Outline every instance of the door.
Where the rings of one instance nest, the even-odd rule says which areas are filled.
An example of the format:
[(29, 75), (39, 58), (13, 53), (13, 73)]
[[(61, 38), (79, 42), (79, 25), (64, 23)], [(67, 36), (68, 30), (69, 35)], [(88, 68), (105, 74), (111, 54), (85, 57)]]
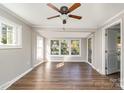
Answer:
[(118, 35), (119, 31), (114, 30), (110, 29), (111, 30), (107, 30), (106, 33), (106, 41), (105, 39), (106, 43), (106, 48), (105, 52), (106, 56), (106, 69), (105, 67), (106, 71), (106, 74), (111, 74), (119, 71), (119, 67), (118, 66), (119, 63), (118, 54), (119, 56), (118, 51), (117, 43), (118, 41)]

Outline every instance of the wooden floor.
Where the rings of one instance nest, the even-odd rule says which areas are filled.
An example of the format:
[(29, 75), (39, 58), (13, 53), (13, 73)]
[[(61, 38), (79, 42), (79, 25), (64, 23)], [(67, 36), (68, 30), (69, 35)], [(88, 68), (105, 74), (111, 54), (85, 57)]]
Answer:
[[(97, 90), (106, 89), (121, 89), (121, 88), (117, 86), (113, 86), (113, 83), (109, 80), (107, 76), (103, 76), (101, 75), (93, 69), (90, 65), (86, 63), (70, 62), (64, 64), (64, 66), (60, 67), (59, 66), (61, 65), (57, 65), (58, 63), (56, 62), (52, 62), (54, 63), (44, 63), (37, 67), (29, 73), (19, 80), (13, 84), (13, 85), (8, 88), (10, 90), (35, 90), (39, 89), (44, 90), (77, 90), (94, 90), (99, 89)], [(59, 67), (56, 67), (57, 66)]]

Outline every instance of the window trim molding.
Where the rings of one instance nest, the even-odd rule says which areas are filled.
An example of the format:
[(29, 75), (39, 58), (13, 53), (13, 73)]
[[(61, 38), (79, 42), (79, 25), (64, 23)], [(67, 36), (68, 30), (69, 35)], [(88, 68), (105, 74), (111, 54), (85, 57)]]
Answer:
[[(16, 37), (16, 43), (14, 44), (0, 44), (0, 49), (11, 49), (22, 48), (22, 26), (6, 18), (0, 16), (0, 30), (3, 30), (1, 28), (1, 24), (3, 23), (8, 25), (14, 27), (14, 29), (16, 29), (14, 32), (16, 36), (15, 39)], [(0, 32), (1, 32), (2, 31), (0, 31)]]
[[(71, 56), (72, 57), (81, 57), (81, 50), (82, 52), (81, 45), (81, 39), (74, 39), (76, 38), (68, 39), (56, 39), (52, 38), (54, 39), (49, 39), (49, 41), (50, 47), (49, 45), (50, 52), (50, 56), (53, 57), (66, 57), (64, 56), (69, 57)], [(79, 40), (79, 45), (80, 51), (79, 55), (71, 55), (71, 45), (70, 47), (71, 43), (71, 40)], [(51, 55), (51, 40), (59, 40), (59, 55)], [(69, 55), (61, 55), (61, 46), (60, 42), (61, 44), (60, 40), (67, 40), (69, 43)]]

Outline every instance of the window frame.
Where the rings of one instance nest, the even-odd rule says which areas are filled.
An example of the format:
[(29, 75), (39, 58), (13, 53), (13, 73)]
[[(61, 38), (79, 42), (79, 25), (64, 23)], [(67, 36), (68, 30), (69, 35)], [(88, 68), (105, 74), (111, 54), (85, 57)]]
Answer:
[[(2, 31), (1, 30), (2, 30), (2, 24), (5, 24), (5, 25), (12, 26), (14, 30), (13, 31), (14, 38), (13, 39), (15, 40), (15, 44), (0, 44), (0, 49), (22, 48), (22, 26), (18, 24), (15, 23), (5, 18), (4, 18), (0, 16), (0, 36), (1, 36), (1, 33)], [(0, 38), (0, 42), (1, 42), (1, 38)], [(14, 38), (15, 38), (15, 39)]]
[[(77, 57), (81, 57), (81, 49), (82, 51), (81, 46), (81, 39), (51, 39), (49, 40), (50, 48), (49, 46), (50, 52), (50, 56), (53, 57), (65, 57), (63, 56), (70, 57), (68, 56)], [(71, 40), (79, 40), (79, 46), (80, 50), (79, 55), (71, 55)], [(51, 55), (51, 40), (59, 40), (59, 55)], [(68, 43), (69, 41), (69, 55), (61, 55), (61, 40), (67, 40)]]

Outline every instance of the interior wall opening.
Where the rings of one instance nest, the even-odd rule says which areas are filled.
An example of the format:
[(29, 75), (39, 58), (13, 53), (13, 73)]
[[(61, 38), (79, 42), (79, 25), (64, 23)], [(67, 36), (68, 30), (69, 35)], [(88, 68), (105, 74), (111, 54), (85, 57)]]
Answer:
[(93, 44), (92, 40), (93, 42), (92, 37), (91, 37), (89, 38), (88, 39), (88, 62), (91, 63), (92, 63), (92, 57), (93, 49), (92, 42)]
[(119, 23), (114, 25), (113, 25), (109, 27), (105, 30), (105, 72), (107, 76), (114, 84), (115, 85), (121, 86), (120, 85), (120, 73), (121, 57), (121, 24)]

